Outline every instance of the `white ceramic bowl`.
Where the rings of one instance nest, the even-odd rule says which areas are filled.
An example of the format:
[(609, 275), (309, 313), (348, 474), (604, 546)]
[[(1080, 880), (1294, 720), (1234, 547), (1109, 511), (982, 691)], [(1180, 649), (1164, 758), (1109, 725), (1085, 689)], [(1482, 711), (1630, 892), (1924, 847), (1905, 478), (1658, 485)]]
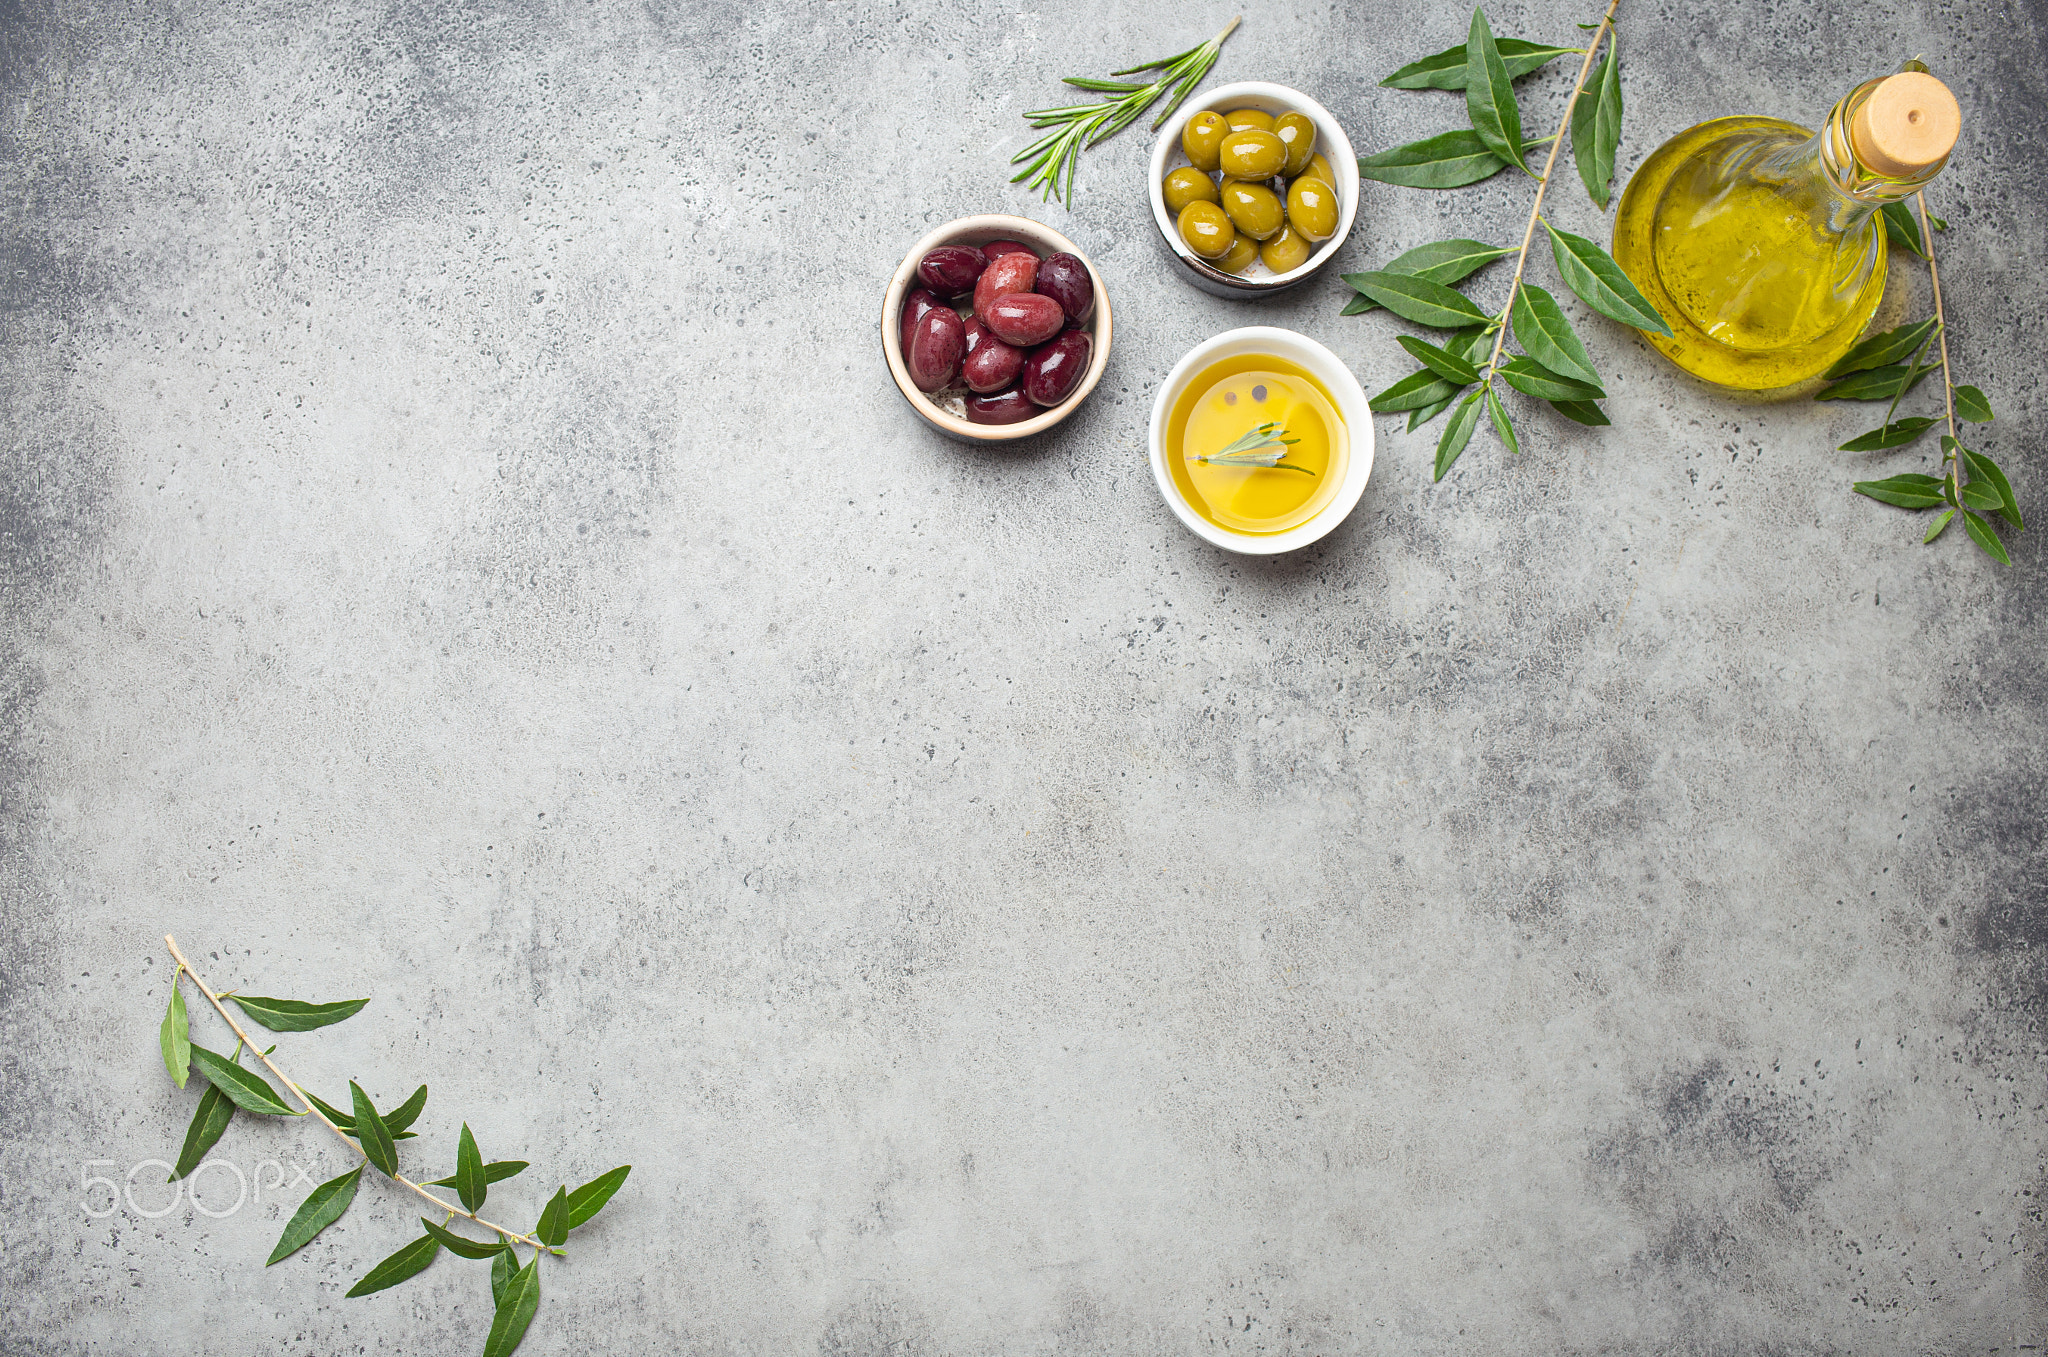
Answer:
[[(1229, 330), (1195, 347), (1178, 362), (1161, 385), (1152, 412), (1149, 435), (1151, 468), (1162, 497), (1184, 525), (1203, 539), (1226, 550), (1249, 555), (1276, 555), (1311, 544), (1337, 527), (1358, 503), (1372, 470), (1375, 432), (1366, 396), (1348, 368), (1325, 346), (1294, 331), (1260, 326)], [(1182, 494), (1167, 463), (1166, 426), (1174, 405), (1193, 378), (1215, 362), (1247, 353), (1268, 354), (1289, 360), (1316, 377), (1331, 396), (1347, 428), (1348, 452), (1344, 478), (1334, 499), (1311, 519), (1281, 533), (1246, 534), (1219, 527), (1198, 514)]]
[[(1107, 364), (1113, 336), (1110, 300), (1101, 274), (1071, 240), (1051, 228), (1024, 218), (1001, 214), (986, 214), (950, 221), (916, 243), (900, 263), (886, 292), (881, 317), (881, 338), (886, 363), (900, 391), (913, 410), (941, 432), (968, 442), (1003, 442), (1029, 437), (1055, 426), (1079, 407), (1098, 384)], [(898, 327), (904, 297), (916, 283), (916, 268), (926, 254), (941, 245), (978, 245), (1007, 238), (1031, 246), (1042, 259), (1059, 251), (1074, 254), (1086, 263), (1095, 291), (1095, 307), (1082, 327), (1092, 335), (1092, 353), (1088, 367), (1067, 400), (1027, 420), (1012, 424), (976, 424), (944, 407), (913, 384), (902, 355)]]
[[(1295, 90), (1268, 82), (1244, 81), (1220, 87), (1206, 94), (1200, 103), (1184, 105), (1164, 127), (1154, 147), (1150, 163), (1150, 201), (1160, 239), (1177, 263), (1181, 278), (1214, 295), (1234, 299), (1249, 299), (1285, 291), (1310, 278), (1331, 261), (1352, 230), (1360, 192), (1355, 152), (1340, 126), (1320, 103)], [(1193, 252), (1180, 238), (1175, 221), (1163, 201), (1163, 179), (1172, 169), (1189, 163), (1180, 143), (1188, 119), (1203, 111), (1226, 112), (1247, 106), (1276, 114), (1292, 110), (1308, 116), (1317, 127), (1316, 151), (1326, 157), (1339, 181), (1340, 213), (1336, 233), (1316, 247), (1304, 264), (1284, 274), (1273, 274), (1256, 260), (1243, 275), (1228, 274)]]

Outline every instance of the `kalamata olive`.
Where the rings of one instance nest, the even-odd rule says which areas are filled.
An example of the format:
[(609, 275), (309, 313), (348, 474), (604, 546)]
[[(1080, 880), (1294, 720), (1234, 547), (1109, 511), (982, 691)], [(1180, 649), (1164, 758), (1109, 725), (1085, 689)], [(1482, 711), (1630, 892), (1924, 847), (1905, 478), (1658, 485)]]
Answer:
[(944, 297), (958, 296), (971, 291), (989, 262), (981, 248), (966, 246), (940, 246), (927, 254), (919, 263), (917, 272), (920, 280), (935, 293)]
[(1077, 255), (1060, 251), (1048, 257), (1039, 265), (1034, 288), (1039, 294), (1049, 296), (1058, 302), (1070, 320), (1084, 320), (1092, 308), (1094, 300), (1094, 285), (1087, 266)]
[(1031, 419), (1042, 413), (1042, 409), (1028, 398), (1021, 390), (1013, 388), (996, 394), (971, 396), (965, 401), (966, 415), (970, 422), (981, 424), (1009, 424)]
[(1018, 253), (1036, 254), (1030, 247), (1014, 240), (998, 240), (985, 243), (981, 248), (985, 256), (991, 261), (1003, 254)]
[(997, 297), (983, 319), (998, 340), (1021, 347), (1028, 347), (1042, 343), (1060, 331), (1066, 320), (1066, 312), (1052, 297), (1031, 293), (1014, 293)]
[(1019, 387), (1031, 401), (1040, 406), (1057, 406), (1069, 397), (1087, 369), (1092, 351), (1092, 339), (1086, 331), (1074, 330), (1061, 333), (1056, 338), (1031, 352), (1025, 361)]
[(998, 256), (975, 283), (973, 312), (985, 321), (989, 319), (990, 307), (998, 297), (1014, 293), (1030, 293), (1033, 289), (1039, 262), (1035, 253), (1012, 253)]
[(958, 374), (965, 347), (965, 328), (960, 315), (949, 307), (939, 306), (925, 313), (913, 329), (910, 343), (904, 351), (905, 365), (915, 385), (922, 391), (933, 392), (950, 385)]
[(1025, 351), (1001, 340), (975, 320), (968, 325), (980, 329), (979, 339), (970, 338), (968, 351), (961, 365), (961, 378), (970, 391), (983, 394), (999, 390), (1013, 383), (1025, 359)]
[(902, 302), (899, 317), (899, 347), (907, 353), (913, 328), (925, 313), (945, 304), (927, 288), (915, 287), (907, 292)]

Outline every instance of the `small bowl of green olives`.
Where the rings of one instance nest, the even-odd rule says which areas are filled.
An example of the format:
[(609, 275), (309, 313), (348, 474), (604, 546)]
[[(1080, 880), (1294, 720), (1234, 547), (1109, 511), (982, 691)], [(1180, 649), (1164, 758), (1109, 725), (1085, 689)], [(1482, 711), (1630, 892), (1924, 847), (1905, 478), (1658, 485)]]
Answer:
[(1059, 424), (1091, 394), (1105, 370), (1113, 334), (1110, 303), (1101, 277), (1066, 236), (1039, 223), (1011, 215), (989, 214), (949, 221), (917, 242), (899, 265), (884, 296), (880, 328), (885, 361), (906, 402), (937, 430), (966, 442), (1002, 442), (1028, 437)]
[(1214, 295), (1240, 300), (1275, 294), (1305, 282), (1333, 257), (1352, 229), (1360, 187), (1352, 145), (1327, 109), (1299, 91), (1266, 82), (1248, 81), (1225, 85), (1207, 94), (1199, 106), (1184, 107), (1163, 129), (1152, 153), (1149, 182), (1152, 210), (1162, 241), (1188, 282)]

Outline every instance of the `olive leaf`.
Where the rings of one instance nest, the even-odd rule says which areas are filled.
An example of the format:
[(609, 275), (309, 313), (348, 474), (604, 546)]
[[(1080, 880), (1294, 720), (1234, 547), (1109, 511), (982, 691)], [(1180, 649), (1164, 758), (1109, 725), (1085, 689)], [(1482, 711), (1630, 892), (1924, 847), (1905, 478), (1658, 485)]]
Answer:
[(1411, 411), (1407, 425), (1407, 431), (1412, 433), (1418, 428), (1434, 419), (1455, 403), (1462, 392), (1462, 388), (1453, 388), (1450, 395), (1431, 405)]
[(379, 1263), (344, 1295), (348, 1298), (363, 1296), (398, 1284), (421, 1272), (434, 1260), (442, 1246), (437, 1240), (428, 1235), (409, 1243)]
[(519, 1265), (514, 1250), (508, 1249), (494, 1256), (490, 1270), (490, 1284), (494, 1310), (503, 1304), (505, 1292), (518, 1270)]
[(1943, 481), (1936, 477), (1919, 473), (1907, 473), (1875, 481), (1856, 482), (1851, 486), (1855, 492), (1885, 503), (1912, 509), (1931, 508), (1943, 502)]
[[(1464, 90), (1467, 77), (1467, 45), (1461, 44), (1404, 66), (1380, 82), (1380, 86), (1401, 89), (1425, 89)], [(1545, 45), (1514, 38), (1497, 38), (1496, 46), (1511, 80), (1519, 79), (1540, 69), (1556, 58), (1579, 50)]]
[(1485, 180), (1505, 168), (1507, 162), (1487, 148), (1476, 133), (1462, 128), (1357, 159), (1360, 177), (1399, 186), (1427, 189), (1447, 189), (1460, 187)]
[(1933, 418), (1912, 417), (1894, 422), (1856, 437), (1839, 446), (1838, 451), (1857, 452), (1875, 451), (1908, 445), (1917, 440), (1937, 422)]
[(538, 1254), (510, 1278), (496, 1307), (484, 1351), (484, 1357), (508, 1357), (518, 1347), (536, 1311), (539, 1297), (538, 1258)]
[[(1461, 281), (1488, 263), (1514, 252), (1513, 247), (1494, 247), (1473, 240), (1453, 239), (1423, 245), (1407, 251), (1381, 267), (1381, 272), (1421, 277), (1445, 285), (1451, 285)], [(1352, 315), (1379, 309), (1379, 303), (1362, 294), (1351, 299), (1341, 314)], [(1346, 274), (1343, 279), (1349, 284), (1355, 275)]]
[(1454, 397), (1461, 388), (1443, 380), (1436, 373), (1425, 368), (1402, 379), (1370, 398), (1368, 407), (1376, 413), (1392, 413), (1423, 408)]
[(1902, 364), (1892, 364), (1857, 372), (1839, 380), (1815, 395), (1815, 400), (1835, 400), (1842, 399), (1870, 401), (1892, 399), (1917, 386), (1936, 367), (1932, 366), (1910, 368)]
[(1857, 344), (1822, 375), (1825, 380), (1833, 380), (1854, 373), (1905, 361), (1920, 350), (1934, 335), (1940, 322), (1931, 317), (1924, 322), (1900, 327), (1865, 339)]
[(1946, 528), (1955, 515), (1956, 510), (1951, 508), (1943, 512), (1936, 520), (1923, 539), (1923, 544), (1931, 544)]
[(1988, 555), (2000, 563), (2008, 566), (2012, 564), (2008, 552), (1989, 524), (1976, 514), (1964, 509), (1964, 527), (1972, 540)]
[(472, 1133), (465, 1121), (460, 1130), (457, 1155), (456, 1187), (464, 1208), (473, 1214), (481, 1208), (487, 1197), (487, 1183), (482, 1160)]
[[(484, 1179), (487, 1184), (495, 1183), (514, 1176), (530, 1166), (528, 1161), (490, 1161), (483, 1166)], [(433, 1186), (460, 1187), (456, 1176), (452, 1175), (445, 1178), (434, 1180), (426, 1185)]]
[(1475, 7), (1468, 35), (1465, 90), (1468, 118), (1481, 143), (1495, 156), (1528, 171), (1523, 153), (1521, 117), (1510, 77), (1482, 9)]
[(270, 1030), (282, 1032), (300, 1032), (312, 1030), (345, 1020), (367, 1004), (368, 998), (321, 1004), (252, 996), (230, 995), (231, 999), (250, 1017)]
[(1461, 387), (1479, 381), (1479, 375), (1474, 365), (1462, 357), (1414, 336), (1399, 335), (1397, 341), (1410, 355), (1440, 377)]
[(1529, 355), (1552, 372), (1596, 385), (1600, 384), (1599, 374), (1554, 297), (1541, 287), (1526, 282), (1517, 290), (1511, 310), (1511, 324), (1516, 339)]
[(1354, 288), (1405, 319), (1434, 328), (1459, 329), (1475, 324), (1483, 325), (1489, 318), (1464, 295), (1444, 285), (1423, 278), (1382, 271), (1368, 271), (1349, 276), (1349, 280)]
[(1433, 480), (1440, 481), (1462, 453), (1469, 442), (1480, 414), (1480, 390), (1474, 390), (1464, 398), (1439, 439)]
[(630, 1164), (613, 1169), (569, 1193), (566, 1198), (567, 1228), (573, 1229), (585, 1223), (597, 1214), (623, 1184), (631, 1170)]
[(1599, 386), (1556, 374), (1527, 356), (1516, 355), (1500, 366), (1499, 375), (1517, 390), (1538, 398), (1553, 401), (1584, 401), (1604, 399), (1607, 393)]
[(165, 1065), (175, 1085), (181, 1089), (185, 1088), (189, 1073), (191, 1050), (187, 1009), (177, 982), (178, 974), (174, 972), (171, 997), (160, 1031), (160, 1044)]
[(355, 1081), (349, 1081), (353, 1099), (356, 1137), (367, 1158), (387, 1176), (396, 1176), (398, 1169), (395, 1147), (388, 1127), (368, 1096)]
[(1953, 387), (1954, 410), (1958, 417), (1973, 423), (1988, 423), (1994, 421), (1994, 415), (1988, 401), (1980, 389), (1971, 385)]
[(287, 1224), (265, 1266), (274, 1265), (308, 1243), (325, 1228), (343, 1215), (351, 1203), (359, 1182), (363, 1166), (360, 1162), (348, 1172), (316, 1187), (304, 1201)]
[(1498, 436), (1511, 454), (1519, 455), (1520, 449), (1509, 418), (1498, 397), (1492, 383), (1487, 383), (1484, 388), (1487, 411)]
[(551, 1247), (561, 1245), (566, 1239), (568, 1228), (567, 1189), (564, 1185), (547, 1204), (534, 1231), (535, 1237)]
[(1891, 242), (1904, 248), (1923, 259), (1929, 257), (1919, 226), (1910, 209), (1902, 202), (1892, 202), (1883, 205), (1881, 212), (1885, 233)]
[(386, 1126), (395, 1140), (414, 1123), (422, 1111), (427, 1100), (428, 1092), (427, 1085), (421, 1084), (394, 1112), (382, 1115)]
[(502, 1237), (490, 1243), (482, 1243), (468, 1239), (424, 1218), (420, 1218), (429, 1236), (458, 1256), (470, 1259), (488, 1258), (511, 1248), (510, 1244)]
[(1604, 211), (1609, 202), (1623, 109), (1615, 38), (1610, 38), (1607, 52), (1573, 108), (1571, 130), (1573, 156), (1589, 196)]
[(294, 1110), (280, 1099), (273, 1088), (259, 1076), (212, 1051), (194, 1044), (190, 1048), (192, 1061), (207, 1080), (242, 1110), (266, 1115), (299, 1116), (305, 1113)]
[(235, 1105), (215, 1084), (208, 1082), (190, 1124), (174, 1170), (166, 1181), (174, 1181), (184, 1178), (196, 1168), (221, 1137), (236, 1111)]
[(1551, 400), (1551, 405), (1560, 413), (1580, 424), (1592, 427), (1611, 426), (1611, 421), (1600, 406), (1590, 401), (1568, 400)]
[(1543, 223), (1552, 240), (1554, 259), (1561, 276), (1581, 300), (1598, 312), (1621, 323), (1656, 335), (1671, 336), (1672, 331), (1652, 304), (1643, 296), (1612, 257), (1592, 240), (1557, 229), (1545, 219)]
[(1960, 454), (1972, 477), (1972, 485), (1988, 485), (1995, 493), (1998, 503), (1980, 506), (2000, 513), (2015, 528), (2021, 530), (2025, 527), (2010, 484), (2003, 472), (1990, 458), (1964, 448), (1953, 438), (1945, 436), (1942, 440), (1944, 451), (1952, 455)]

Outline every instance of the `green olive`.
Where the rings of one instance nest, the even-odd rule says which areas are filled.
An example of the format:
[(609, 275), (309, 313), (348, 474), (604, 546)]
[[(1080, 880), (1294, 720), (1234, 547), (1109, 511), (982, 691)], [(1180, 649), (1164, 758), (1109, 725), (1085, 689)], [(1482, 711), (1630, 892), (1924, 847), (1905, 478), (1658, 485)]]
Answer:
[(1199, 170), (1212, 171), (1218, 168), (1220, 143), (1230, 130), (1224, 119), (1214, 112), (1202, 112), (1193, 116), (1185, 126), (1182, 136), (1182, 147), (1193, 166)]
[(1290, 227), (1283, 227), (1280, 231), (1264, 241), (1259, 250), (1260, 257), (1267, 268), (1277, 274), (1289, 272), (1307, 262), (1312, 249), (1301, 233)]
[(1326, 240), (1336, 231), (1339, 217), (1336, 192), (1319, 179), (1303, 176), (1294, 181), (1288, 192), (1286, 210), (1288, 222), (1302, 235), (1315, 242)]
[(1242, 273), (1259, 255), (1259, 246), (1249, 237), (1240, 235), (1235, 237), (1229, 249), (1220, 257), (1212, 261), (1215, 267), (1225, 272), (1235, 274)]
[(1317, 178), (1335, 188), (1337, 181), (1328, 161), (1322, 154), (1318, 153), (1311, 156), (1306, 168), (1300, 172), (1302, 176)]
[(1223, 115), (1230, 131), (1250, 129), (1272, 131), (1275, 125), (1275, 118), (1265, 111), (1253, 108), (1241, 108), (1227, 113)]
[(1162, 188), (1162, 197), (1169, 212), (1176, 215), (1190, 203), (1198, 201), (1219, 202), (1219, 190), (1209, 175), (1191, 166), (1181, 166), (1167, 175)]
[(1316, 130), (1313, 121), (1299, 112), (1289, 112), (1277, 118), (1273, 131), (1286, 148), (1285, 174), (1291, 177), (1300, 175), (1308, 165), (1315, 148)]
[(1262, 184), (1247, 182), (1233, 182), (1222, 192), (1222, 209), (1239, 232), (1258, 240), (1264, 240), (1285, 226), (1285, 210), (1278, 195)]
[(1234, 228), (1222, 208), (1213, 202), (1197, 201), (1189, 204), (1179, 213), (1178, 228), (1182, 239), (1192, 251), (1206, 259), (1215, 259), (1225, 254), (1235, 238)]
[(1220, 164), (1224, 173), (1236, 179), (1261, 180), (1275, 176), (1286, 162), (1286, 147), (1272, 132), (1254, 129), (1232, 132), (1223, 139), (1220, 149)]

